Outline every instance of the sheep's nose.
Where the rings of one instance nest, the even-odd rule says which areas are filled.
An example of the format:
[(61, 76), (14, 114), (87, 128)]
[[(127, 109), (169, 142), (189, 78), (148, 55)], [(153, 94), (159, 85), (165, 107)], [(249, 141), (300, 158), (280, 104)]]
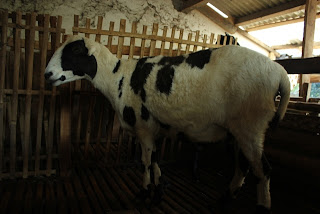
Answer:
[(47, 80), (54, 74), (51, 72), (46, 73), (44, 75), (46, 80)]

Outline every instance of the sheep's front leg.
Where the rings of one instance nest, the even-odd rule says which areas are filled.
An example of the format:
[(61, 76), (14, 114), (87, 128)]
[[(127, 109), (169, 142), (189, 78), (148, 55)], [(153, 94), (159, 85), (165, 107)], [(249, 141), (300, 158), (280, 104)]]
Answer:
[(143, 170), (144, 170), (143, 174), (143, 178), (142, 189), (138, 196), (139, 201), (140, 199), (144, 200), (148, 198), (151, 194), (151, 185), (150, 187), (151, 181), (150, 175), (151, 165), (151, 159), (153, 148), (154, 142), (153, 137), (146, 134), (142, 134), (140, 133), (139, 137), (141, 148), (141, 152), (142, 152), (141, 156), (141, 160), (143, 165)]

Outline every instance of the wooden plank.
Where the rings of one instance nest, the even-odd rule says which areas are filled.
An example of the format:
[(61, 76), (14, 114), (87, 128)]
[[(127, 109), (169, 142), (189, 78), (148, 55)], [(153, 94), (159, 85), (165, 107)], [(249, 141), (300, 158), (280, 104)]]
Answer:
[[(145, 51), (145, 45), (146, 39), (144, 38), (142, 38), (141, 43), (141, 47), (140, 58), (142, 58), (146, 55), (144, 53)], [(143, 30), (142, 35), (145, 35), (146, 37), (147, 30), (147, 26), (143, 25)]]
[(255, 22), (261, 21), (279, 16), (298, 11), (304, 9), (304, 6), (306, 2), (306, 0), (292, 0), (294, 1), (287, 2), (282, 4), (278, 6), (272, 7), (246, 16), (240, 17), (235, 19), (235, 23), (237, 26), (246, 25)]
[[(189, 51), (190, 47), (190, 45), (191, 44), (187, 43), (186, 48), (186, 54), (189, 54), (190, 50)], [(188, 36), (188, 41), (191, 41), (192, 37), (192, 33), (189, 33)]]
[(59, 181), (57, 181), (56, 183), (55, 181), (56, 186), (57, 198), (57, 213), (61, 214), (65, 214), (69, 213), (68, 210), (68, 206), (66, 196), (65, 196), (63, 183)]
[(318, 57), (314, 57), (312, 58), (295, 59), (291, 59), (275, 60), (275, 61), (283, 66), (286, 70), (288, 74), (319, 74), (320, 72), (320, 68), (319, 70), (320, 64), (320, 58)]
[[(118, 44), (117, 55), (116, 55), (118, 59), (121, 59), (122, 57), (122, 51), (124, 42), (124, 38), (123, 36), (119, 36), (118, 40)], [(119, 32), (122, 33), (124, 33), (126, 28), (126, 21), (125, 19), (121, 19), (120, 22), (120, 28)]]
[[(160, 55), (164, 55), (165, 44), (166, 42), (165, 41), (161, 41)], [(163, 37), (167, 37), (167, 33), (168, 27), (166, 26), (164, 26), (163, 33), (162, 37), (163, 35)]]
[[(39, 99), (38, 111), (37, 118), (37, 130), (36, 139), (35, 160), (35, 176), (39, 176), (40, 162), (40, 156), (41, 146), (43, 127), (43, 119), (44, 106), (45, 84), (44, 79), (45, 78), (40, 78)], [(39, 22), (39, 25), (42, 25), (44, 30), (43, 32), (39, 33), (39, 37), (41, 45), (40, 52), (40, 73), (41, 77), (45, 76), (44, 75), (46, 64), (47, 55), (47, 51), (48, 45), (47, 47), (48, 38), (49, 30), (48, 32), (49, 26), (49, 15), (45, 15)]]
[(90, 207), (89, 200), (89, 199), (85, 193), (83, 187), (83, 186), (80, 181), (80, 177), (76, 174), (74, 172), (74, 176), (72, 178), (72, 183), (74, 187), (75, 193), (74, 195), (78, 198), (79, 203), (80, 207), (80, 210), (84, 213), (93, 213)]
[(27, 91), (25, 103), (25, 132), (23, 144), (22, 149), (23, 147), (23, 178), (26, 178), (27, 176), (29, 160), (29, 146), (31, 142), (30, 141), (30, 129), (31, 123), (30, 125), (31, 111), (31, 98), (32, 82), (33, 74), (34, 52), (35, 31), (36, 19), (36, 13), (32, 12), (31, 14), (29, 35), (28, 48), (26, 52), (28, 56), (27, 61), (27, 80), (26, 89)]
[(110, 202), (106, 199), (99, 185), (100, 182), (98, 178), (97, 180), (96, 178), (91, 171), (87, 168), (85, 168), (84, 171), (87, 176), (96, 195), (100, 205), (101, 205), (103, 211), (105, 212), (109, 212), (111, 210), (111, 206)]
[(103, 22), (103, 18), (102, 16), (98, 16), (97, 29), (98, 32), (95, 37), (95, 41), (100, 43), (101, 39), (101, 34), (99, 33), (102, 29)]
[[(129, 59), (133, 58), (134, 49), (135, 45), (135, 38), (132, 37), (130, 40), (130, 44), (129, 57), (128, 57)], [(132, 25), (131, 32), (136, 34), (137, 32), (137, 22), (133, 22)]]
[[(196, 32), (195, 38), (195, 42), (199, 42), (200, 32), (198, 29)], [(198, 51), (197, 50), (197, 47), (199, 46), (195, 45), (194, 44), (193, 51), (194, 52)]]
[(80, 213), (79, 206), (80, 206), (74, 191), (73, 186), (71, 182), (71, 179), (66, 179), (64, 183), (63, 181), (63, 185), (66, 191), (66, 198), (69, 209), (69, 213), (76, 214)]
[[(179, 43), (178, 46), (177, 52), (177, 56), (181, 55), (181, 53), (182, 43)], [(184, 30), (182, 29), (180, 29), (179, 38), (179, 40), (183, 40), (183, 38)]]
[(107, 33), (108, 37), (107, 47), (110, 51), (112, 45), (113, 35), (112, 34), (114, 31), (114, 22), (110, 22), (109, 28), (109, 32), (112, 33), (110, 35), (108, 34)]
[(45, 200), (46, 198), (45, 205), (45, 213), (49, 214), (53, 214), (57, 213), (57, 203), (55, 195), (55, 191), (54, 189), (53, 182), (51, 181), (46, 181), (45, 184)]
[(43, 181), (42, 183), (41, 181), (36, 184), (35, 199), (33, 201), (34, 213), (37, 214), (43, 213), (44, 212), (43, 208), (44, 209), (43, 199), (45, 196), (43, 195), (44, 190), (44, 186)]
[(90, 141), (91, 135), (91, 125), (92, 121), (93, 113), (95, 102), (95, 97), (90, 97), (88, 113), (88, 117), (86, 121), (87, 123), (86, 129), (85, 142), (85, 149), (84, 154), (85, 152), (85, 157), (87, 160), (88, 156), (88, 153)]
[(88, 195), (88, 199), (90, 200), (93, 210), (91, 210), (95, 213), (104, 213), (104, 212), (100, 204), (99, 203), (97, 196), (92, 188), (88, 179), (85, 175), (85, 172), (81, 169), (78, 170), (79, 177), (81, 180), (86, 191)]
[(122, 207), (119, 200), (114, 194), (111, 190), (111, 189), (106, 182), (104, 176), (102, 176), (101, 172), (97, 169), (93, 169), (93, 174), (99, 182), (99, 185), (105, 196), (108, 200), (110, 204), (112, 209), (115, 210), (120, 210)]
[[(86, 18), (86, 24), (85, 25), (86, 29), (90, 29), (91, 20), (88, 18)], [(88, 38), (90, 37), (90, 33), (85, 33), (85, 37)]]
[[(149, 57), (150, 56), (154, 56), (154, 52), (156, 45), (156, 40), (151, 40), (150, 47)], [(158, 30), (159, 25), (155, 23), (153, 23), (152, 34), (153, 36), (157, 36)]]
[[(173, 46), (174, 42), (170, 42), (169, 49), (169, 56), (173, 56)], [(176, 28), (175, 25), (172, 29), (171, 34), (171, 38), (174, 39), (175, 35)]]
[[(0, 182), (2, 178), (3, 165), (4, 147), (4, 135), (5, 129), (4, 125), (5, 105), (4, 100), (5, 96), (4, 92), (5, 78), (5, 73), (7, 52), (6, 48), (7, 38), (6, 36), (1, 36), (1, 41), (2, 47), (1, 45), (0, 64)], [(1, 12), (1, 21), (2, 25), (1, 28), (1, 32), (3, 35), (7, 35), (8, 16), (8, 12), (9, 11), (5, 10)]]
[[(13, 85), (12, 106), (11, 114), (10, 131), (10, 171), (11, 177), (15, 177), (16, 167), (16, 145), (17, 129), (18, 99), (18, 89), (19, 77), (20, 63), (21, 51), (20, 44), (21, 30), (20, 28), (16, 28), (15, 30), (14, 28), (14, 38), (15, 42), (14, 53), (14, 64)], [(21, 24), (21, 18), (22, 14), (19, 10), (18, 12), (16, 12), (14, 20), (17, 24)]]

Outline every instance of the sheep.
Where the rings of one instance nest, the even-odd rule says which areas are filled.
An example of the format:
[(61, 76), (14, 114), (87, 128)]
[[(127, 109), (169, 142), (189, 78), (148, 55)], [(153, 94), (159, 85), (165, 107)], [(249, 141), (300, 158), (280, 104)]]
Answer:
[[(228, 193), (233, 198), (243, 183), (249, 164), (258, 180), (257, 189), (257, 211), (270, 213), (271, 201), (269, 189), (270, 177), (270, 167), (263, 151), (265, 133), (270, 124), (275, 125), (284, 117), (290, 96), (290, 84), (286, 71), (281, 65), (258, 53), (241, 46), (226, 46), (215, 49), (208, 49), (189, 54), (172, 57), (162, 56), (149, 57), (138, 59), (119, 59), (115, 56), (104, 46), (87, 38), (72, 36), (54, 53), (45, 70), (45, 77), (48, 82), (55, 86), (80, 79), (87, 79), (106, 96), (112, 105), (119, 119), (121, 126), (130, 133), (136, 135), (140, 142), (142, 151), (141, 159), (144, 166), (143, 180), (142, 185), (144, 192), (148, 192), (148, 188), (151, 183), (150, 176), (150, 167), (154, 172), (154, 183), (158, 189), (161, 185), (161, 171), (155, 159), (156, 146), (155, 139), (162, 133), (183, 133), (190, 140), (194, 142), (215, 142), (226, 138), (228, 132), (232, 134), (239, 148), (237, 155), (239, 160), (236, 166), (234, 176), (229, 186)], [(278, 93), (282, 96), (277, 111), (275, 107), (275, 97)]]

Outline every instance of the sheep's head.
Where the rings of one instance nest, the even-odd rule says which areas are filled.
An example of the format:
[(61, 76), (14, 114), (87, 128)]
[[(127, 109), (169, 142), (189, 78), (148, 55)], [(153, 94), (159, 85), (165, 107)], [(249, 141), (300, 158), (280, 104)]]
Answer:
[(81, 37), (77, 36), (72, 36), (55, 52), (47, 66), (45, 73), (45, 77), (48, 82), (55, 86), (61, 85), (61, 84), (84, 78), (91, 79), (95, 77), (97, 70), (97, 63), (95, 55), (97, 54), (99, 48), (98, 44), (86, 38)]

